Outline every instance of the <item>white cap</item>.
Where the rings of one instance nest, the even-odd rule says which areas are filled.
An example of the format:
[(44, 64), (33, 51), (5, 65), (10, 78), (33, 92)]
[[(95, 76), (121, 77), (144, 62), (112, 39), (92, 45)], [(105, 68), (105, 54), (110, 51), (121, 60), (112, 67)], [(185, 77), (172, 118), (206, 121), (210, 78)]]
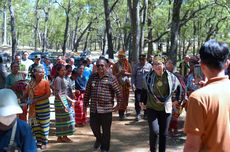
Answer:
[(18, 103), (16, 94), (10, 89), (0, 89), (0, 116), (8, 116), (10, 115), (22, 113), (22, 110)]

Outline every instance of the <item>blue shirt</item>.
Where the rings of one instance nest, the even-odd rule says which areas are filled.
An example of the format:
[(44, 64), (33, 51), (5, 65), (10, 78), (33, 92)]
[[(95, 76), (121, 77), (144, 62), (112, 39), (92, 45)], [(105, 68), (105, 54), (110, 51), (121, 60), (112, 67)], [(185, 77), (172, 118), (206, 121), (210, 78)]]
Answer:
[(84, 69), (83, 76), (86, 78), (87, 82), (92, 73), (92, 68), (90, 67), (85, 67)]
[(77, 77), (77, 78), (75, 82), (75, 88), (76, 90), (85, 91), (86, 89), (86, 85), (88, 80), (87, 80), (85, 76), (81, 76)]
[[(18, 147), (24, 152), (37, 152), (37, 148), (31, 131), (31, 127), (25, 122), (19, 119), (17, 119), (17, 128), (15, 136), (15, 142), (17, 146)], [(10, 140), (13, 126), (12, 128), (6, 131), (0, 131), (0, 152), (3, 152), (5, 147), (8, 147)]]

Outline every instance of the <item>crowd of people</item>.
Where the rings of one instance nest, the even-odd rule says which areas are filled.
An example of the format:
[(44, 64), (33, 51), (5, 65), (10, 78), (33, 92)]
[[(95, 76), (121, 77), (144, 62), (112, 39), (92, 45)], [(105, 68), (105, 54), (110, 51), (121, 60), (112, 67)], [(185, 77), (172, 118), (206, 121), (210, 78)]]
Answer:
[[(147, 120), (149, 127), (149, 148), (151, 152), (156, 152), (158, 146), (160, 152), (166, 151), (167, 137), (169, 133), (173, 136), (178, 132), (178, 119), (184, 107), (187, 112), (185, 127), (185, 132), (187, 135), (187, 140), (185, 144), (185, 151), (198, 151), (202, 150), (207, 151), (227, 151), (227, 143), (230, 138), (230, 132), (223, 133), (230, 127), (228, 114), (230, 108), (228, 90), (229, 85), (228, 74), (228, 65), (229, 51), (226, 43), (220, 43), (214, 40), (210, 40), (203, 45), (199, 51), (199, 56), (185, 56), (182, 62), (177, 63), (163, 55), (156, 55), (149, 58), (144, 54), (139, 54), (139, 62), (132, 66), (126, 57), (126, 53), (123, 49), (118, 52), (118, 61), (114, 63), (113, 59), (108, 59), (101, 55), (94, 64), (90, 57), (81, 60), (76, 64), (73, 57), (66, 58), (62, 56), (57, 56), (56, 63), (52, 63), (47, 56), (35, 55), (34, 62), (28, 59), (29, 52), (24, 51), (22, 56), (16, 55), (14, 60), (11, 64), (11, 74), (7, 73), (0, 57), (0, 96), (2, 100), (0, 104), (0, 152), (8, 148), (12, 148), (13, 144), (3, 139), (12, 140), (11, 135), (16, 122), (27, 129), (20, 133), (21, 137), (17, 137), (20, 131), (16, 131), (15, 146), (23, 151), (36, 151), (38, 148), (45, 149), (48, 143), (48, 139), (50, 126), (50, 106), (49, 97), (54, 94), (55, 116), (55, 124), (57, 141), (62, 143), (73, 142), (70, 136), (74, 134), (76, 127), (86, 125), (88, 121), (92, 131), (96, 139), (94, 146), (95, 149), (99, 149), (103, 152), (108, 152), (110, 148), (112, 117), (112, 113), (118, 111), (120, 121), (126, 120), (126, 114), (129, 101), (130, 90), (133, 89), (135, 96), (135, 121), (139, 121), (143, 119)], [(15, 108), (13, 112), (10, 110), (3, 110), (10, 107)], [(87, 114), (88, 106), (91, 112)], [(8, 121), (10, 122), (5, 122), (5, 116)], [(29, 136), (24, 140), (24, 136)]]

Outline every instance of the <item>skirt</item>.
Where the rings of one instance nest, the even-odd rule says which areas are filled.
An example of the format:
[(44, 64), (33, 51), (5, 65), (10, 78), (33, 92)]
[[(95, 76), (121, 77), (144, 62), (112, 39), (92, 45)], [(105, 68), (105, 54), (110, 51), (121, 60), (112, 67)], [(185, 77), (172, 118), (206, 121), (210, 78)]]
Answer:
[(35, 111), (34, 113), (31, 111), (34, 115), (30, 115), (28, 120), (30, 125), (31, 125), (33, 134), (34, 134), (35, 138), (38, 144), (39, 143), (40, 143), (44, 145), (48, 144), (48, 138), (50, 126), (50, 108), (49, 99), (44, 99), (46, 100), (37, 101), (35, 106), (32, 104), (30, 108), (32, 108), (31, 110), (35, 107)]
[(59, 99), (55, 98), (55, 103), (54, 101), (55, 107), (55, 120), (56, 132), (56, 136), (62, 136), (73, 135), (73, 134), (75, 131), (75, 124), (74, 115), (74, 111), (71, 104), (70, 106), (69, 104), (69, 109), (70, 110), (66, 111), (62, 103)]

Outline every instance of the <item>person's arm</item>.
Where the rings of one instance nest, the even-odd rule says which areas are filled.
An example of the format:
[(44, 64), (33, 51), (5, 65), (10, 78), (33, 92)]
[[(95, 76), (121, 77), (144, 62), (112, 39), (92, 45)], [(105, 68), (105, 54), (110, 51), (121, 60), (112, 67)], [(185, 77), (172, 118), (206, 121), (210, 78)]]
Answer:
[(87, 110), (88, 105), (89, 107), (89, 102), (91, 95), (91, 87), (95, 87), (96, 86), (92, 86), (92, 80), (93, 76), (91, 76), (88, 81), (86, 86), (86, 90), (84, 96), (84, 101), (83, 99), (84, 106), (83, 106), (85, 113)]
[(200, 135), (196, 135), (190, 134), (188, 132), (187, 137), (184, 148), (184, 152), (198, 152), (200, 151), (201, 143), (201, 137)]
[(124, 75), (127, 76), (131, 76), (132, 72), (132, 69), (130, 64), (128, 62), (128, 71), (125, 71)]
[(122, 105), (123, 101), (124, 101), (122, 95), (120, 86), (116, 78), (114, 77), (112, 81), (112, 85), (111, 83), (112, 87), (112, 89), (113, 89), (116, 95), (117, 100), (117, 104), (113, 109), (113, 111), (115, 111), (119, 110)]
[(202, 142), (201, 136), (202, 137), (206, 129), (205, 127), (206, 125), (206, 109), (202, 102), (201, 103), (200, 99), (202, 96), (202, 94), (191, 94), (188, 101), (188, 105), (185, 123), (184, 128), (184, 132), (186, 133), (187, 137), (186, 142), (184, 147), (184, 151), (187, 152), (193, 152), (200, 151), (200, 150)]
[[(37, 152), (37, 147), (35, 141), (33, 137), (33, 135), (31, 131), (31, 127), (29, 125), (25, 124), (23, 127), (22, 129), (21, 127), (21, 133), (23, 137), (21, 139), (23, 140), (22, 144), (23, 142), (22, 149), (20, 149), (24, 152)], [(23, 128), (23, 132), (22, 130)]]
[(135, 91), (136, 88), (135, 83), (136, 79), (136, 75), (137, 71), (136, 73), (137, 69), (137, 65), (136, 64), (133, 68), (133, 71), (131, 77), (131, 82), (133, 91)]

